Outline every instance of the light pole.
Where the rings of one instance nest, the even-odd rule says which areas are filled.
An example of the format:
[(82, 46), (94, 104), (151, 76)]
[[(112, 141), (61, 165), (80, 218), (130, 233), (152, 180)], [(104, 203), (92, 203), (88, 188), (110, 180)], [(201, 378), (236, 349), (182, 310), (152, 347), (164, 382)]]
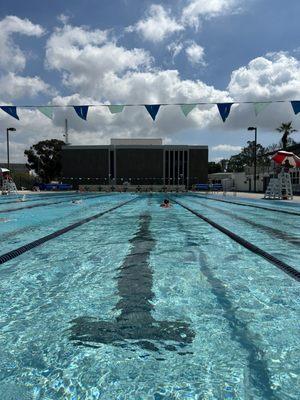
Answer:
[(7, 169), (10, 169), (10, 165), (9, 150), (9, 132), (12, 131), (16, 131), (16, 128), (10, 127), (12, 128), (8, 128), (6, 129), (7, 133)]
[(256, 181), (257, 175), (256, 177), (257, 163), (257, 127), (248, 127), (248, 131), (255, 131), (254, 155), (254, 191), (256, 194)]

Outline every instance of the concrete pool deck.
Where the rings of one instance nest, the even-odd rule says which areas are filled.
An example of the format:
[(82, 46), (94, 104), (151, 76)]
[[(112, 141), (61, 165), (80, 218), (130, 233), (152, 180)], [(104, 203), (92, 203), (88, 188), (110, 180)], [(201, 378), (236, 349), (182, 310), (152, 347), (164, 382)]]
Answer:
[[(223, 195), (223, 192), (214, 192), (214, 194), (219, 196), (222, 197), (237, 197), (247, 199), (252, 199), (265, 200), (269, 202), (270, 202), (274, 201), (271, 199), (264, 199), (264, 193), (241, 192), (226, 192), (226, 196)], [(284, 203), (300, 203), (300, 196), (298, 195), (294, 195), (292, 200), (280, 200), (276, 199), (276, 201), (281, 201)]]

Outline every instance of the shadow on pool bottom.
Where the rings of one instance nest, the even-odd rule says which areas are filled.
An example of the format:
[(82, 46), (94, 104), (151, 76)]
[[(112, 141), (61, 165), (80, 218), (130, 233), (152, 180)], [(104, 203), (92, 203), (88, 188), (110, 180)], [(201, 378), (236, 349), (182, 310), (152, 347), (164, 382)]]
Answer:
[(150, 253), (154, 248), (156, 242), (152, 236), (149, 228), (151, 220), (151, 214), (144, 213), (139, 216), (139, 228), (130, 242), (132, 246), (130, 252), (125, 258), (123, 263), (119, 269), (118, 282), (118, 293), (120, 299), (115, 308), (121, 312), (119, 317), (114, 321), (105, 321), (90, 317), (79, 317), (71, 321), (70, 340), (79, 345), (98, 348), (98, 344), (107, 344), (124, 347), (138, 346), (149, 351), (158, 351), (162, 348), (169, 351), (177, 351), (181, 354), (187, 354), (191, 352), (181, 352), (182, 348), (194, 341), (195, 333), (190, 328), (188, 323), (180, 321), (156, 321), (152, 316), (151, 311), (153, 307), (151, 300), (155, 297), (152, 291), (153, 275), (149, 262)]

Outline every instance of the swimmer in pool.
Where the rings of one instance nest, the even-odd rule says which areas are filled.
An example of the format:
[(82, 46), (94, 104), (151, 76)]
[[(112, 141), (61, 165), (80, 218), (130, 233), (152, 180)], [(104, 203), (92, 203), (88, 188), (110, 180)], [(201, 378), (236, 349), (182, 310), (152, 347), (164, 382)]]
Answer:
[(72, 200), (72, 204), (81, 204), (82, 202), (82, 200)]
[(164, 199), (163, 203), (160, 205), (160, 207), (167, 208), (171, 207), (170, 201), (168, 199)]

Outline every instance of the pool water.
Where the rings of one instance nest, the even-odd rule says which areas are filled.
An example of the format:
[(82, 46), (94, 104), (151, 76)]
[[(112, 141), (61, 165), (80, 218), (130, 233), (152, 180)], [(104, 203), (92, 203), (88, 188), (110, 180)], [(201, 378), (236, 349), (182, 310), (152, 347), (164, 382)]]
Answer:
[[(55, 399), (152, 399), (156, 400), (195, 399), (299, 399), (300, 340), (299, 335), (299, 283), (266, 260), (251, 252), (174, 202), (170, 210), (159, 207), (163, 197), (157, 194), (147, 195), (123, 194), (73, 196), (66, 194), (59, 199), (67, 201), (55, 205), (56, 197), (42, 200), (46, 205), (1, 214), (1, 209), (14, 208), (15, 204), (1, 202), (0, 218), (8, 218), (1, 225), (1, 255), (73, 223), (128, 201), (125, 205), (41, 245), (1, 265), (0, 271), (0, 400)], [(187, 195), (172, 195), (171, 197), (239, 235), (295, 268), (299, 268), (299, 217), (270, 211), (223, 203)], [(34, 197), (21, 206), (39, 203)], [(70, 203), (73, 198), (83, 199), (79, 204)]]

